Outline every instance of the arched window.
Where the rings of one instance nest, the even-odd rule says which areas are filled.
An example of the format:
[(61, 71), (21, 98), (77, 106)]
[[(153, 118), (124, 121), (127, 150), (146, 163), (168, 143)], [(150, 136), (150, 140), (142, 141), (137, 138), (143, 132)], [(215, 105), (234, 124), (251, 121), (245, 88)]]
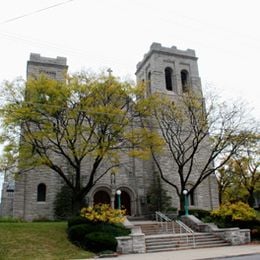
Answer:
[(44, 183), (40, 183), (37, 188), (37, 200), (38, 202), (42, 202), (46, 201), (46, 185)]
[(172, 77), (173, 72), (171, 68), (170, 67), (166, 67), (168, 68), (165, 68), (165, 77), (166, 89), (170, 91), (172, 91), (173, 90)]
[(188, 86), (189, 76), (188, 71), (184, 70), (181, 71), (181, 76), (182, 88), (183, 92), (187, 92), (188, 90)]

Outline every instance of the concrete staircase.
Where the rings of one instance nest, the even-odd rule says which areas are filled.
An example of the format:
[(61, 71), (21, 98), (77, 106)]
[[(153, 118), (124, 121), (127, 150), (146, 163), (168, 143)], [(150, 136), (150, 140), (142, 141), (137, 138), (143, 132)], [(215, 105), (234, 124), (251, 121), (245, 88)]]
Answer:
[(153, 221), (138, 221), (132, 224), (136, 226), (140, 226), (142, 231), (145, 235), (146, 252), (158, 252), (176, 250), (195, 248), (205, 248), (210, 247), (227, 246), (231, 243), (226, 242), (220, 238), (213, 235), (209, 233), (189, 233), (188, 230), (189, 228), (186, 230), (174, 221), (170, 222), (160, 222), (160, 223)]
[(188, 233), (184, 234), (174, 234), (154, 235), (146, 236), (145, 239), (146, 248), (146, 252), (159, 252), (175, 250), (180, 250), (194, 248), (204, 248), (213, 247), (226, 246), (230, 245), (230, 244), (215, 236), (209, 233)]

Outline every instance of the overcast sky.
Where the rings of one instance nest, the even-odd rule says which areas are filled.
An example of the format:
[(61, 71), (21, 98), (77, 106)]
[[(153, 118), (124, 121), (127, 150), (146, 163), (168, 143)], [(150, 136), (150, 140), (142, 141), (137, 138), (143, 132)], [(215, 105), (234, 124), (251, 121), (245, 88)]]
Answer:
[(260, 29), (259, 0), (218, 0), (213, 1), (205, 0), (184, 0), (180, 1), (172, 0), (59, 0), (10, 0), (6, 1), (0, 0), (0, 83), (4, 80), (11, 80), (19, 76), (25, 78), (26, 64), (31, 52), (51, 57), (62, 56), (67, 57), (70, 72), (91, 68), (94, 71), (106, 68), (112, 68), (114, 75), (123, 78), (130, 78), (135, 79), (135, 66), (149, 49), (152, 42), (158, 42), (167, 47), (174, 45), (180, 49), (194, 48), (199, 59), (199, 71), (203, 86), (209, 86), (218, 90), (227, 99), (244, 99), (253, 109), (252, 114), (259, 119), (260, 111), (259, 97), (260, 89), (258, 78), (260, 75), (259, 71), (260, 51)]

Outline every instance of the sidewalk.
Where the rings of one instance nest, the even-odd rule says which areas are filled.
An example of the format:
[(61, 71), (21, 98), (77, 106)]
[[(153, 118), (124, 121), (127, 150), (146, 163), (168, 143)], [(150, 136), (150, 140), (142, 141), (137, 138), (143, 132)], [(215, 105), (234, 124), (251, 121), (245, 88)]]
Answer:
[(255, 245), (249, 245), (231, 246), (211, 248), (194, 249), (175, 251), (162, 252), (158, 253), (137, 254), (121, 255), (117, 257), (107, 258), (103, 259), (110, 260), (188, 260), (211, 259), (215, 259), (219, 257), (224, 257), (244, 255), (259, 254), (259, 260), (260, 258), (260, 243)]

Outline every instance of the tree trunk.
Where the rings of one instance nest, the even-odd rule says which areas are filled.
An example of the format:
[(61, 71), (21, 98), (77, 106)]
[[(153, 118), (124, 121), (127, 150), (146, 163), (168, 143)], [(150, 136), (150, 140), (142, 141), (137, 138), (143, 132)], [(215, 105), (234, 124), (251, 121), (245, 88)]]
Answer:
[(76, 195), (78, 194), (74, 194), (72, 202), (72, 215), (74, 216), (78, 216), (80, 215), (80, 211), (82, 208), (83, 207), (86, 205), (85, 200), (83, 199), (79, 196)]
[(249, 191), (248, 189), (249, 195), (248, 200), (247, 201), (249, 205), (249, 206), (253, 208), (254, 206), (254, 191), (255, 190), (251, 189)]
[(184, 216), (185, 206), (185, 197), (182, 193), (179, 197), (180, 203), (180, 210)]
[(220, 188), (218, 189), (219, 197), (218, 195), (219, 199), (219, 205), (223, 204), (222, 203), (223, 190)]

